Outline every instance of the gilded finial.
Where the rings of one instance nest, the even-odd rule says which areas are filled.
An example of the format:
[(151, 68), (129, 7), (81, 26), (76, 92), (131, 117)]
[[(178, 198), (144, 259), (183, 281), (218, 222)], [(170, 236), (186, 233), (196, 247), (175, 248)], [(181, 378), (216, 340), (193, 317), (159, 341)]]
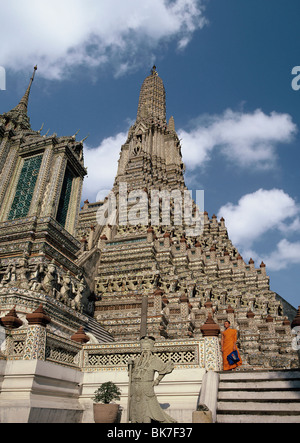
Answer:
[(37, 65), (33, 67), (35, 68), (34, 69), (32, 77), (31, 76), (30, 81), (26, 91), (19, 103), (13, 110), (14, 111), (20, 112), (24, 114), (27, 114), (27, 110), (30, 92), (32, 84), (34, 80), (35, 74), (37, 69)]
[(39, 131), (38, 132), (37, 130), (38, 134), (40, 134), (44, 126), (44, 123), (42, 123), (42, 125)]
[(91, 135), (89, 134), (83, 139), (82, 139), (80, 143), (82, 143)]
[(37, 65), (35, 65), (34, 68), (33, 74), (31, 79), (32, 79), (33, 82), (34, 78), (34, 77), (37, 70)]
[(72, 136), (72, 140), (73, 138), (75, 141), (76, 137), (80, 131), (80, 129)]

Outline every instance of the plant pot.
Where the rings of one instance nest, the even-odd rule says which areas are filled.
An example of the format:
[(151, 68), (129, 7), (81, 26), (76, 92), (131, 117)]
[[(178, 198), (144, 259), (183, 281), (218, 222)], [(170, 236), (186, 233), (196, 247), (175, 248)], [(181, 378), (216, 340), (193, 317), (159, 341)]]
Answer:
[(118, 418), (119, 406), (118, 404), (93, 404), (94, 418), (95, 423), (116, 423)]

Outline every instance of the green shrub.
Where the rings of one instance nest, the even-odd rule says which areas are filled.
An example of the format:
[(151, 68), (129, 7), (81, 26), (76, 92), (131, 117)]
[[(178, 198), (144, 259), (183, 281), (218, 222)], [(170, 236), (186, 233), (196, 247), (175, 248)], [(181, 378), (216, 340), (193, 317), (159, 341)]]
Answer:
[(101, 403), (108, 404), (114, 400), (120, 400), (121, 391), (113, 382), (109, 381), (104, 383), (94, 392), (94, 396), (93, 399), (95, 403)]

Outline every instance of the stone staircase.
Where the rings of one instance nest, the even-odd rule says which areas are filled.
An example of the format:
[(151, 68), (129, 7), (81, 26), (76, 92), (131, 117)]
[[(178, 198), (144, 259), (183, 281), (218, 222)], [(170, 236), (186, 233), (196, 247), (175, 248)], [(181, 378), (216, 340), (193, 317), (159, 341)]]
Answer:
[(114, 338), (112, 336), (105, 328), (101, 326), (97, 320), (91, 317), (88, 317), (88, 321), (84, 324), (84, 328), (85, 332), (89, 332), (92, 333), (99, 342), (100, 343), (105, 343), (114, 342)]
[(271, 371), (239, 371), (233, 372), (223, 371), (219, 372), (219, 384), (217, 404), (216, 419), (216, 423), (300, 423), (300, 370), (291, 370)]

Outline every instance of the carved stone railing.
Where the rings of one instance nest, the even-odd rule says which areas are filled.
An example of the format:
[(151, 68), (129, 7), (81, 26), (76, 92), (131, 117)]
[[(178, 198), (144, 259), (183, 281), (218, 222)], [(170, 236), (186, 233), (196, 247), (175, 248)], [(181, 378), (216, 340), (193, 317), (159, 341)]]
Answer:
[[(83, 367), (85, 371), (106, 370), (118, 367), (121, 370), (127, 369), (128, 360), (136, 358), (140, 352), (140, 347), (139, 343), (127, 342), (129, 343), (121, 343), (97, 345), (84, 345), (84, 365)], [(175, 367), (199, 367), (200, 363), (200, 357), (201, 349), (204, 344), (204, 340), (202, 341), (192, 341), (162, 342), (155, 344), (154, 353), (161, 358), (164, 362), (171, 361), (175, 364)]]
[(83, 346), (71, 340), (60, 337), (52, 333), (47, 333), (46, 345), (45, 350), (45, 360), (55, 363), (75, 368), (79, 368), (81, 365), (80, 354)]
[[(5, 355), (7, 360), (28, 360), (37, 359), (47, 361), (86, 372), (92, 372), (112, 370), (127, 370), (128, 360), (136, 358), (140, 352), (140, 344), (136, 342), (120, 342), (97, 344), (80, 344), (70, 339), (59, 336), (49, 331), (44, 327), (35, 325), (19, 330), (11, 331), (7, 337)], [(177, 369), (184, 368), (202, 368), (214, 370), (220, 370), (220, 353), (218, 337), (204, 337), (197, 340), (189, 339), (185, 340), (156, 342), (153, 352), (165, 362), (172, 361)]]
[(14, 360), (21, 360), (24, 358), (24, 354), (25, 346), (27, 335), (27, 330), (16, 330), (9, 333), (8, 334), (6, 341), (6, 350), (5, 354), (7, 357), (7, 359)]

